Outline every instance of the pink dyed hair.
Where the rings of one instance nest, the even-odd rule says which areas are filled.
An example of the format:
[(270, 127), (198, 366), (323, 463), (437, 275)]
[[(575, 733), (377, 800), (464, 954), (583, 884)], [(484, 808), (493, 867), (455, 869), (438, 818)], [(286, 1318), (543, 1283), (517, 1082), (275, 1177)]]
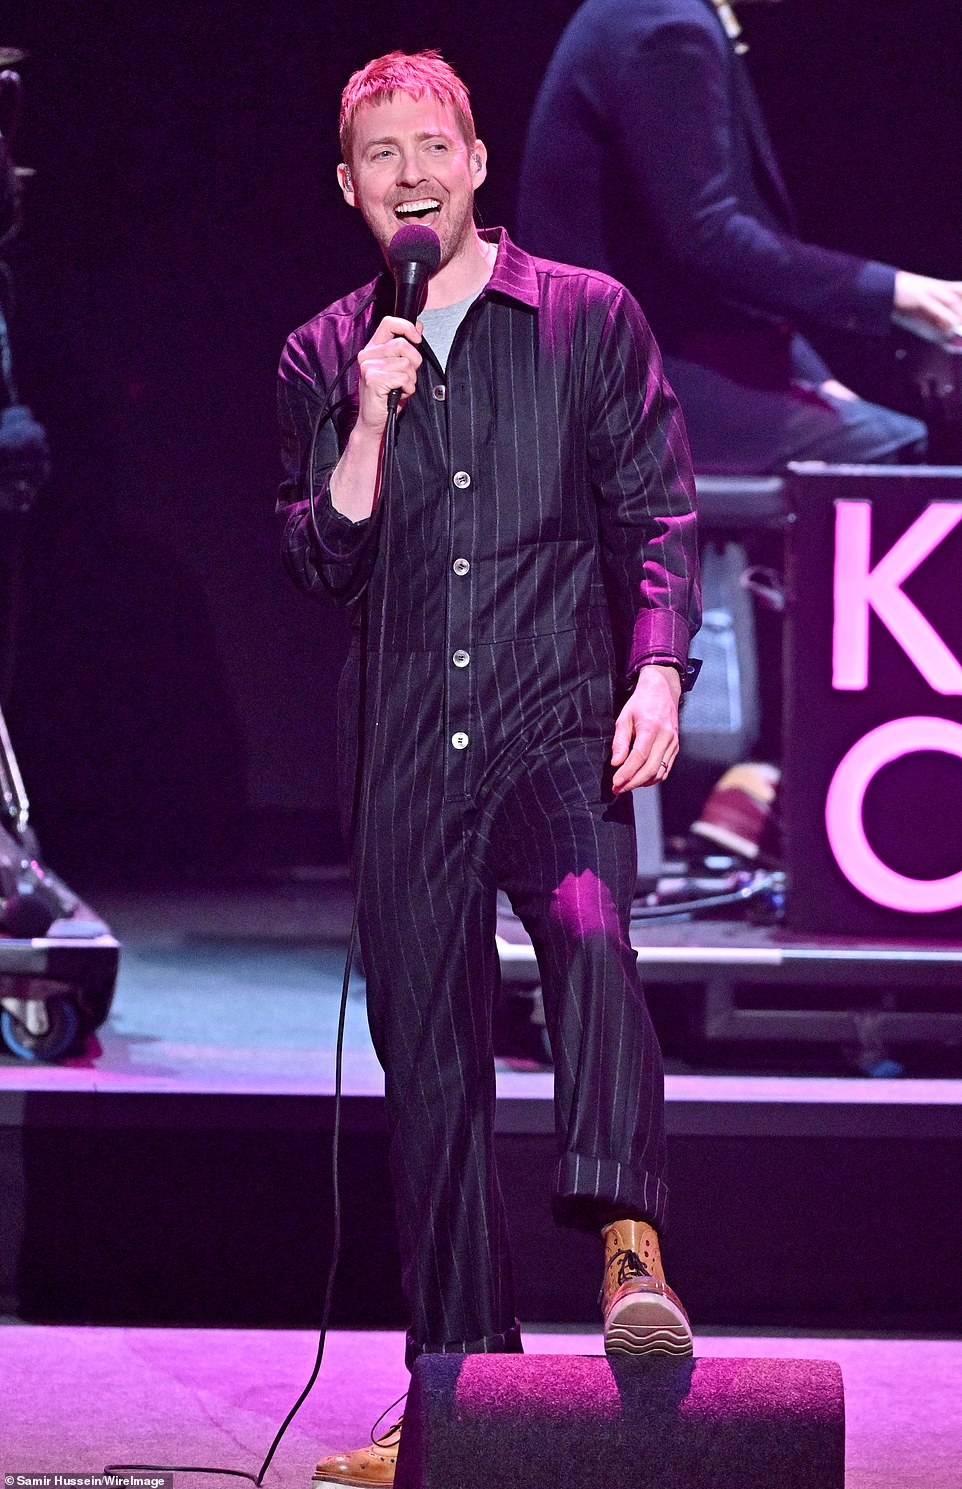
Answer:
[(419, 100), (426, 93), (454, 109), (463, 139), (469, 147), (475, 144), (476, 132), (467, 88), (455, 72), (435, 49), (411, 54), (395, 51), (374, 59), (350, 77), (342, 93), (339, 133), (343, 161), (350, 163), (354, 121), (358, 108), (364, 103), (380, 101), (401, 92)]

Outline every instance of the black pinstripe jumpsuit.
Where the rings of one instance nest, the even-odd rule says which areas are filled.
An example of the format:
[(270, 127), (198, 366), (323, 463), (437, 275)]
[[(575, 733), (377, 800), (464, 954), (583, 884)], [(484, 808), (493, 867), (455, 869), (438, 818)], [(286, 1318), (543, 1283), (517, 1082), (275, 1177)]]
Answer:
[[(385, 1074), (404, 1289), (411, 1313), (408, 1351), (519, 1349), (504, 1214), (491, 1147), (495, 1096), (491, 1019), (496, 990), (495, 895), (506, 888), (537, 949), (553, 1055), (559, 1159), (554, 1208), (558, 1222), (596, 1228), (604, 1214), (632, 1212), (662, 1223), (666, 1193), (662, 1067), (626, 929), (635, 873), (631, 802), (610, 792), (611, 737), (621, 686), (647, 660), (685, 660), (698, 613), (692, 485), (683, 428), (645, 321), (627, 291), (604, 276), (532, 259), (501, 233), (495, 272), (458, 331), (444, 372), (428, 352), (400, 421), (391, 510), (354, 525), (331, 507), (326, 485), (356, 415), (356, 371), (344, 375), (314, 460), (322, 552), (310, 533), (302, 479), (313, 419), (336, 378), (391, 307), (392, 285), (383, 279), (339, 302), (291, 335), (280, 366), (280, 410), (288, 479), (281, 491), (287, 565), (302, 588), (351, 600), (364, 588), (370, 617), (385, 611), (385, 672), (360, 906), (371, 1034)], [(355, 788), (362, 627), (345, 670), (339, 702), (341, 797), (347, 807)], [(391, 573), (384, 588), (382, 520), (391, 523)]]

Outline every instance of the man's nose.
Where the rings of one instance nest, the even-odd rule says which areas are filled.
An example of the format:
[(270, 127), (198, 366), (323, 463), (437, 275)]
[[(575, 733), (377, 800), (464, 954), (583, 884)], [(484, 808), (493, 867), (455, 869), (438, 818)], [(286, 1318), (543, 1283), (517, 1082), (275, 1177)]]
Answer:
[(426, 178), (422, 162), (417, 151), (413, 150), (402, 154), (398, 178), (400, 183), (407, 186), (417, 184)]

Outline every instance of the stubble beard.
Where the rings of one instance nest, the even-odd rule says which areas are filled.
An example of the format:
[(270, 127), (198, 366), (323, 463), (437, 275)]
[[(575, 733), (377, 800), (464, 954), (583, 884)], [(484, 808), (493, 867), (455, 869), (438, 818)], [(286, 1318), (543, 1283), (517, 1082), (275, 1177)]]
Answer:
[[(474, 229), (472, 195), (458, 212), (456, 217), (449, 217), (441, 241), (441, 253), (439, 272), (469, 246)], [(364, 220), (387, 260), (390, 244), (398, 230), (406, 224), (397, 220), (391, 212), (374, 214), (367, 211), (362, 201), (359, 205)], [(442, 217), (446, 208), (450, 214), (451, 204), (449, 198), (442, 206)]]

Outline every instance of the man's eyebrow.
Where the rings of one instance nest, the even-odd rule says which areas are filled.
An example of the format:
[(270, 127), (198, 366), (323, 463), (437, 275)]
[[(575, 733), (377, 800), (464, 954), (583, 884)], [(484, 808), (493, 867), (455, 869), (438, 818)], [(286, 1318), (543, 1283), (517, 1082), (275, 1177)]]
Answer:
[[(414, 137), (418, 141), (423, 141), (431, 139), (454, 139), (455, 135), (451, 134), (444, 130), (426, 130), (417, 132)], [(376, 137), (366, 142), (364, 148), (368, 149), (376, 145), (395, 144), (399, 143), (398, 137), (389, 135)]]

